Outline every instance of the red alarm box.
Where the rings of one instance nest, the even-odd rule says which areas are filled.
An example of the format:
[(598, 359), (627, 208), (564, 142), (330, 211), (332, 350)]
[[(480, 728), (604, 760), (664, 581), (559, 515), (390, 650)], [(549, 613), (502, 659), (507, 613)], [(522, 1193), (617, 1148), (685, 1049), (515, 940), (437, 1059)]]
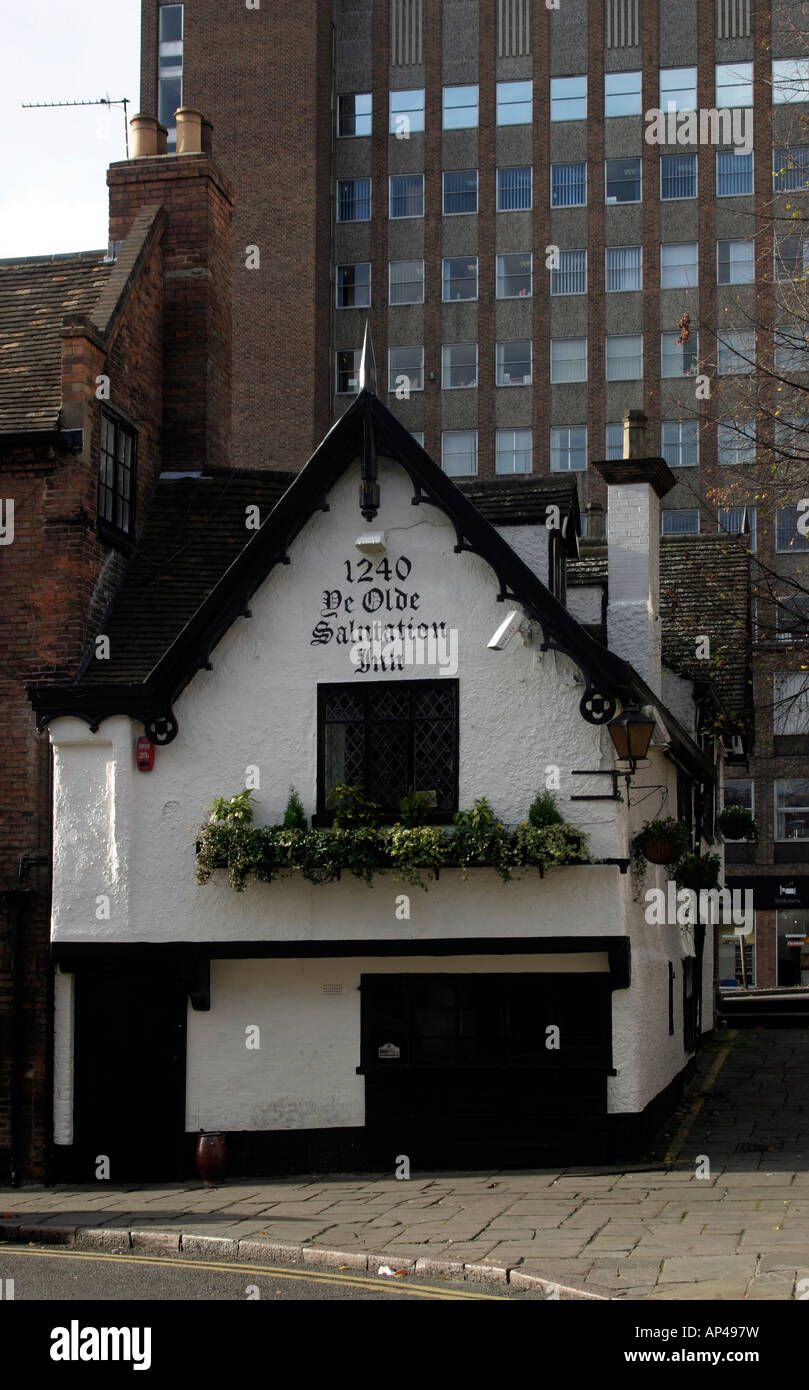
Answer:
[(155, 747), (153, 743), (145, 736), (140, 736), (136, 742), (136, 765), (139, 771), (151, 771), (154, 765)]

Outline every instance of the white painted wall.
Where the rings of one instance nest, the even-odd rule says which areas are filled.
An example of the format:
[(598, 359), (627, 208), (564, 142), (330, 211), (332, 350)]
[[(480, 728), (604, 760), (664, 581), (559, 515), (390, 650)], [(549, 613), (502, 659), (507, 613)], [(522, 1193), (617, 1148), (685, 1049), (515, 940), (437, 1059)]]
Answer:
[(608, 594), (607, 617), (608, 644), (610, 649), (630, 663), (657, 695), (661, 694), (661, 666), (662, 632), (659, 603), (660, 500), (649, 483), (615, 484), (608, 486)]
[[(364, 1078), (355, 1073), (360, 1061), (360, 982), (362, 974), (607, 972), (606, 952), (557, 956), (493, 956), (324, 959), (221, 960), (211, 964), (211, 1011), (188, 1014), (186, 1129), (273, 1130), (359, 1126), (364, 1125)], [(259, 1027), (259, 1049), (247, 1049), (247, 1027)], [(324, 993), (324, 985), (342, 986), (341, 994)]]
[[(271, 824), (281, 819), (290, 785), (296, 785), (309, 815), (315, 810), (317, 682), (368, 680), (350, 665), (350, 628), (369, 588), (401, 589), (415, 623), (443, 623), (457, 632), (460, 692), (460, 805), (485, 795), (505, 823), (520, 823), (551, 765), (561, 770), (560, 808), (589, 838), (595, 857), (627, 856), (630, 836), (645, 818), (661, 813), (656, 800), (627, 809), (623, 801), (572, 802), (571, 795), (607, 791), (607, 778), (570, 776), (573, 769), (610, 769), (614, 762), (607, 731), (587, 724), (579, 714), (582, 678), (567, 659), (514, 639), (502, 653), (486, 647), (504, 615), (493, 573), (477, 555), (454, 553), (455, 530), (437, 508), (411, 506), (411, 487), (402, 469), (380, 460), (381, 511), (373, 529), (385, 530), (390, 564), (407, 555), (413, 568), (399, 585), (347, 583), (345, 561), (356, 575), (361, 557), (353, 542), (368, 528), (357, 509), (358, 467), (351, 467), (329, 495), (330, 511), (313, 516), (291, 548), (290, 565), (278, 567), (251, 599), (252, 618), (237, 621), (212, 653), (212, 671), (198, 673), (176, 702), (179, 737), (157, 753), (152, 773), (136, 772), (133, 749), (141, 727), (118, 715), (105, 721), (94, 735), (79, 720), (59, 719), (50, 726), (55, 750), (55, 829), (52, 934), (55, 942), (154, 942), (460, 938), (629, 934), (632, 939), (632, 987), (614, 994), (613, 1030), (617, 1076), (609, 1083), (612, 1110), (640, 1110), (684, 1065), (680, 1028), (668, 1039), (665, 961), (691, 952), (675, 929), (649, 928), (631, 894), (631, 880), (608, 865), (558, 869), (505, 885), (489, 870), (445, 871), (426, 893), (382, 877), (370, 888), (350, 878), (321, 888), (296, 880), (250, 885), (242, 895), (231, 892), (221, 871), (204, 888), (194, 881), (194, 839), (213, 797), (242, 789), (248, 765), (260, 768), (256, 823)], [(281, 979), (279, 962), (216, 962), (213, 1011), (189, 1016), (189, 1127), (223, 1125), (225, 1112), (262, 1128), (262, 1108), (272, 1104), (279, 1125), (355, 1124), (357, 1079), (345, 1068), (360, 1046), (358, 1014), (303, 1044), (268, 1092), (262, 1072), (272, 1049), (240, 1081), (228, 1059), (233, 1021), (261, 1007), (271, 1038), (292, 1037), (311, 1024), (294, 989), (256, 996), (259, 980)], [(674, 786), (673, 771), (656, 753), (640, 781)], [(386, 680), (437, 676), (435, 667), (380, 674)], [(301, 967), (307, 980), (339, 969), (335, 961)], [(395, 899), (404, 890), (411, 898), (410, 920), (395, 918)], [(409, 957), (387, 961), (390, 970), (422, 969)], [(326, 644), (312, 636), (323, 620), (334, 634)], [(59, 1040), (60, 1065), (67, 1065), (68, 1042)], [(333, 1001), (317, 999), (321, 1018)], [(452, 970), (463, 969), (463, 957), (452, 957)], [(339, 970), (358, 972), (356, 959)], [(355, 609), (343, 617), (346, 597)]]
[(568, 587), (566, 605), (570, 613), (580, 622), (584, 624), (601, 624), (603, 616), (603, 597), (604, 591), (601, 585), (577, 585)]

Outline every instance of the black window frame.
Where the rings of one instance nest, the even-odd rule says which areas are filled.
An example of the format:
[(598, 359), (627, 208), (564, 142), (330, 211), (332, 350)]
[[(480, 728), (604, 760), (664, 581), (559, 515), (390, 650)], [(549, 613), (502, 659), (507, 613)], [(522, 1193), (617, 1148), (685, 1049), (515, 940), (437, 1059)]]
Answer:
[[(317, 810), (312, 819), (313, 826), (329, 826), (333, 824), (335, 810), (326, 805), (326, 703), (330, 696), (344, 691), (361, 700), (368, 702), (375, 693), (394, 688), (399, 692), (407, 692), (411, 697), (408, 737), (408, 766), (405, 793), (414, 784), (414, 733), (415, 723), (412, 710), (412, 697), (429, 689), (439, 688), (453, 695), (454, 732), (450, 806), (431, 809), (430, 823), (449, 824), (458, 808), (459, 782), (459, 682), (457, 678), (439, 677), (434, 679), (400, 680), (393, 681), (387, 680), (319, 683), (317, 688)], [(380, 807), (380, 820), (390, 823), (400, 819), (399, 804)], [(368, 784), (367, 770), (370, 753), (369, 743), (366, 739), (365, 756), (366, 776), (362, 785)]]
[[(138, 432), (135, 426), (116, 411), (106, 406), (101, 406), (99, 424), (97, 482), (97, 525), (99, 533), (112, 539), (130, 541), (134, 535), (137, 472), (137, 450)], [(115, 520), (121, 495), (118, 449), (118, 442), (121, 435), (131, 439), (131, 461), (129, 467), (129, 490), (126, 499), (128, 506), (127, 526), (122, 526)], [(112, 457), (114, 463), (112, 486), (108, 486), (102, 477), (102, 457), (109, 452), (103, 447), (103, 423), (105, 419), (114, 429)], [(111, 517), (107, 516), (102, 505), (102, 498), (108, 495)]]

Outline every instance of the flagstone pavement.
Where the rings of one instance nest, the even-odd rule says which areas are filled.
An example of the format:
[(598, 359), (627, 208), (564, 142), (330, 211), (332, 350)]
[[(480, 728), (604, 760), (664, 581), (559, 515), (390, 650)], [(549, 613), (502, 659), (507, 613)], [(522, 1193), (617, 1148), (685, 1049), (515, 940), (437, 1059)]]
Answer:
[(421, 1274), (440, 1273), (519, 1284), (526, 1274), (609, 1299), (662, 1300), (809, 1299), (809, 1029), (720, 1032), (700, 1056), (694, 1079), (679, 1109), (641, 1163), (626, 1166), (512, 1172), (414, 1172), (406, 1182), (389, 1175), (317, 1175), (227, 1182), (210, 1190), (193, 1183), (164, 1186), (30, 1186), (0, 1189), (0, 1240), (43, 1241), (105, 1250), (137, 1249), (264, 1262), (286, 1258), (373, 1269), (386, 1262)]

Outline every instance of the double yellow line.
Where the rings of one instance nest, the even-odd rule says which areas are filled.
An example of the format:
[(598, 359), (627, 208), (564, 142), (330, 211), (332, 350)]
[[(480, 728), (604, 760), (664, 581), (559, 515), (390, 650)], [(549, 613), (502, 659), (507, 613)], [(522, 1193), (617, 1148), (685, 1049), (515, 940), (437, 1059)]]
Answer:
[(276, 1279), (340, 1285), (378, 1291), (385, 1290), (412, 1297), (445, 1300), (507, 1300), (504, 1295), (444, 1290), (426, 1285), (412, 1283), (403, 1279), (376, 1278), (313, 1271), (303, 1267), (297, 1268), (261, 1266), (239, 1262), (202, 1261), (133, 1255), (118, 1255), (79, 1251), (69, 1251), (9, 1245), (2, 1250), (9, 1255), (44, 1258), (132, 1264), (161, 1268), (170, 1267), (242, 1274), (247, 1284), (257, 1276), (270, 1277)]

